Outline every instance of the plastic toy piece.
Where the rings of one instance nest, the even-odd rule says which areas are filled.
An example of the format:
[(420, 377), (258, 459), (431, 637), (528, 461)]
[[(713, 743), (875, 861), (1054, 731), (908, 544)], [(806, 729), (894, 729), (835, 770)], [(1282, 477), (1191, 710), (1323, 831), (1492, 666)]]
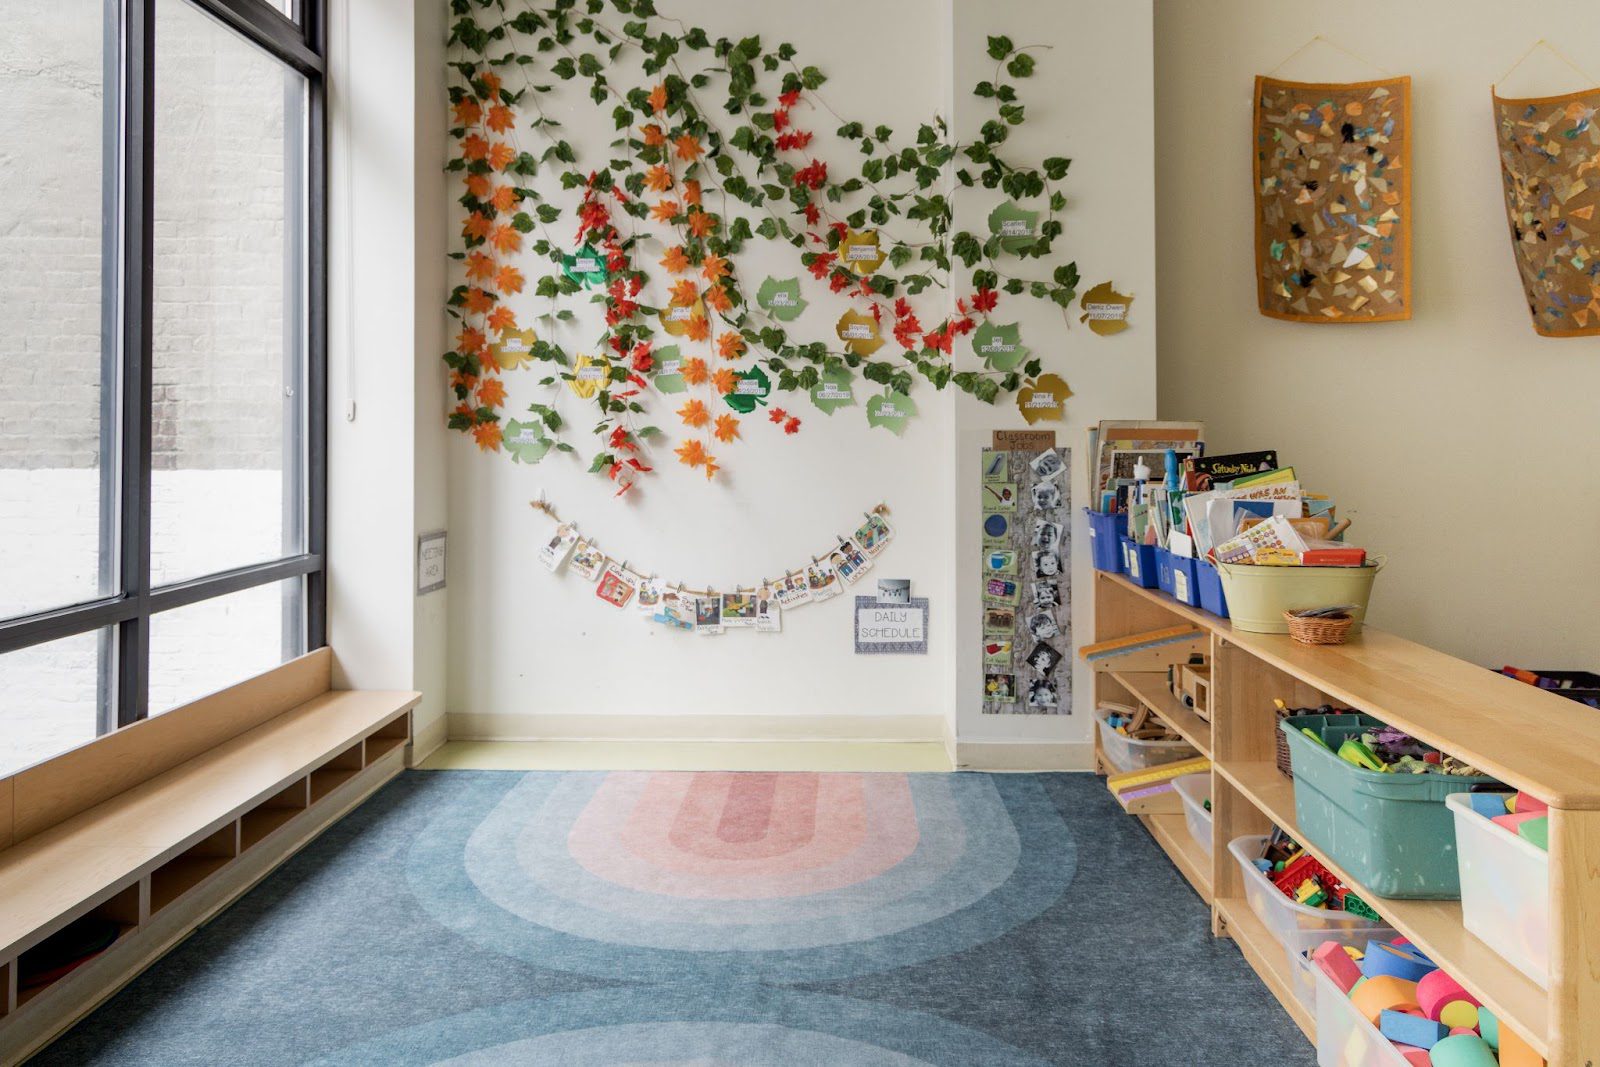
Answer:
[(1516, 813), (1534, 813), (1543, 814), (1548, 812), (1548, 806), (1545, 802), (1525, 793), (1518, 793), (1515, 798), (1515, 807), (1510, 809)]
[(1396, 1043), (1409, 1045), (1424, 1049), (1431, 1049), (1440, 1041), (1449, 1035), (1449, 1029), (1442, 1023), (1404, 1012), (1388, 1009), (1381, 1011), (1379, 1028), (1383, 1036)]
[(1505, 829), (1515, 833), (1523, 823), (1539, 818), (1545, 817), (1542, 813), (1528, 812), (1518, 812), (1495, 817), (1491, 821)]
[(1440, 1020), (1446, 1007), (1453, 1003), (1466, 1003), (1476, 1008), (1478, 1000), (1465, 990), (1455, 978), (1442, 970), (1436, 970), (1419, 980), (1417, 991), (1419, 1008), (1431, 1019)]
[[(1474, 1034), (1446, 1036), (1430, 1050), (1432, 1067), (1496, 1067), (1497, 1062), (1494, 1054), (1482, 1038)], [(1503, 1058), (1499, 1061), (1500, 1067), (1506, 1067), (1506, 1062)]]
[(1377, 772), (1384, 772), (1388, 766), (1365, 744), (1352, 738), (1343, 742), (1336, 754), (1342, 759), (1358, 767)]
[(1432, 1063), (1429, 1050), (1407, 1045), (1396, 1045), (1395, 1050), (1409, 1067), (1431, 1067)]
[(1401, 1011), (1417, 1008), (1417, 984), (1388, 974), (1375, 977), (1368, 977), (1352, 990), (1351, 1001), (1355, 1010), (1373, 1026), (1377, 1026), (1383, 1011), (1389, 1009)]
[(1481, 1035), (1492, 1048), (1498, 1050), (1500, 1045), (1498, 1019), (1489, 1008), (1480, 1006), (1478, 1010), (1478, 1028)]
[(1334, 941), (1326, 941), (1314, 951), (1312, 957), (1313, 962), (1344, 994), (1349, 995), (1363, 977), (1360, 967), (1341, 945)]
[(1369, 941), (1362, 969), (1364, 974), (1370, 978), (1389, 976), (1402, 979), (1409, 983), (1417, 983), (1437, 969), (1430, 963), (1421, 959), (1402, 948), (1378, 941)]
[[(1499, 1067), (1544, 1067), (1544, 1060), (1517, 1032), (1509, 1027), (1498, 1027), (1499, 1045)], [(1441, 1067), (1454, 1067), (1447, 1064)]]
[(1542, 850), (1548, 851), (1548, 816), (1541, 814), (1519, 825), (1517, 831), (1519, 836)]
[(1512, 804), (1515, 800), (1514, 796), (1509, 797), (1503, 794), (1487, 793), (1469, 793), (1468, 798), (1474, 812), (1486, 818), (1492, 818), (1514, 812)]

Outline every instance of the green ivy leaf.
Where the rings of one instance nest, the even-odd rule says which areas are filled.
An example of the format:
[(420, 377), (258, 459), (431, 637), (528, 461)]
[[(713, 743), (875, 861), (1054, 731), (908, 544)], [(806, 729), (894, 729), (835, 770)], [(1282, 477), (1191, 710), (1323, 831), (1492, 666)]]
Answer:
[(523, 422), (513, 419), (507, 421), (503, 429), (502, 446), (512, 457), (514, 461), (529, 464), (535, 464), (541, 461), (550, 450), (554, 443), (546, 436), (542, 425), (538, 421)]
[(757, 303), (780, 321), (789, 322), (798, 317), (807, 305), (800, 293), (800, 285), (798, 277), (780, 280), (769, 276), (760, 286), (756, 295)]
[(898, 390), (889, 389), (867, 401), (867, 419), (869, 426), (886, 428), (897, 435), (902, 434), (908, 420), (917, 413), (916, 405), (908, 395)]
[(1033, 245), (1039, 236), (1038, 230), (1039, 212), (1022, 209), (1014, 201), (1008, 200), (997, 207), (988, 217), (990, 232), (998, 239), (1000, 247), (1015, 254)]
[(1024, 53), (1018, 53), (1011, 58), (1006, 67), (1007, 71), (1013, 76), (1019, 78), (1029, 77), (1034, 70), (1035, 62), (1031, 55)]
[(1030, 350), (1020, 343), (1020, 326), (1016, 323), (1002, 325), (986, 321), (974, 331), (972, 344), (975, 353), (991, 370), (1010, 371), (1022, 363)]
[(987, 52), (990, 57), (997, 60), (1004, 60), (1013, 50), (1013, 45), (1008, 36), (988, 36), (987, 41)]
[(772, 384), (768, 375), (759, 367), (752, 367), (738, 375), (734, 390), (724, 396), (725, 403), (735, 411), (741, 414), (750, 414), (759, 405), (764, 406), (772, 390)]

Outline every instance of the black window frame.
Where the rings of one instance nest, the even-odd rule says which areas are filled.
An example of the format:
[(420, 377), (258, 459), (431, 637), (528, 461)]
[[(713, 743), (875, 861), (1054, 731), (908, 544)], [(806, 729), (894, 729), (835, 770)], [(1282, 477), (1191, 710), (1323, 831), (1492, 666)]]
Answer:
[(163, 612), (285, 579), (304, 579), (304, 618), (284, 618), (285, 638), (302, 627), (307, 651), (326, 645), (327, 329), (327, 164), (326, 13), (324, 0), (297, 0), (292, 19), (267, 0), (177, 0), (213, 17), (305, 78), (307, 88), (303, 259), (290, 264), (304, 267), (305, 396), (287, 425), (304, 441), (304, 477), (284, 519), (304, 528), (304, 552), (158, 587), (151, 584), (152, 387), (155, 127), (155, 7), (160, 0), (105, 0), (103, 201), (102, 205), (101, 586), (115, 591), (78, 604), (0, 620), (0, 655), (94, 630), (110, 635), (101, 642), (99, 735), (149, 717), (150, 618)]

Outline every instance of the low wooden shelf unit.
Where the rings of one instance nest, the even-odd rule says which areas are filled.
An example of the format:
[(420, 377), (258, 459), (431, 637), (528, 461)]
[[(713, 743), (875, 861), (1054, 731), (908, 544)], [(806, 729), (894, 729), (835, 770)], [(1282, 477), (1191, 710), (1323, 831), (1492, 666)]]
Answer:
[[(1600, 712), (1370, 627), (1343, 646), (1305, 647), (1284, 636), (1237, 632), (1223, 620), (1112, 574), (1096, 573), (1094, 642), (1190, 623), (1209, 632), (1212, 669), (1209, 724), (1171, 695), (1163, 673), (1102, 671), (1095, 673), (1095, 701), (1145, 705), (1212, 761), (1212, 850), (1209, 856), (1192, 841), (1181, 815), (1142, 816), (1153, 836), (1213, 911), (1213, 930), (1231, 939), (1301, 1029), (1315, 1040), (1315, 1018), (1296, 998), (1285, 951), (1246, 903), (1242, 875), (1226, 846), (1234, 839), (1282, 827), (1520, 1034), (1555, 1067), (1600, 1065)], [(1275, 697), (1295, 706), (1340, 705), (1370, 714), (1550, 804), (1552, 979), (1548, 993), (1465, 930), (1459, 901), (1399, 901), (1371, 894), (1328, 856), (1298, 837), (1292, 780), (1277, 770)]]

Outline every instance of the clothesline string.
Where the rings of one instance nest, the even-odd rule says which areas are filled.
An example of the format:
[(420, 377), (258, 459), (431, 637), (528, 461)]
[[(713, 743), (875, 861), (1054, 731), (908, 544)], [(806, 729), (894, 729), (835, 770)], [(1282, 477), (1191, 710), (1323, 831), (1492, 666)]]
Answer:
[(1494, 82), (1492, 87), (1498, 86), (1520, 67), (1541, 47), (1545, 49), (1592, 85), (1598, 81), (1574, 62), (1545, 38), (1540, 38), (1532, 45)]
[(1292, 61), (1300, 56), (1317, 43), (1321, 42), (1345, 54), (1370, 67), (1381, 74), (1388, 76), (1393, 74), (1390, 70), (1370, 59), (1344, 46), (1320, 33), (1318, 33), (1292, 52), (1274, 68), (1268, 72), (1268, 76), (1275, 75)]

